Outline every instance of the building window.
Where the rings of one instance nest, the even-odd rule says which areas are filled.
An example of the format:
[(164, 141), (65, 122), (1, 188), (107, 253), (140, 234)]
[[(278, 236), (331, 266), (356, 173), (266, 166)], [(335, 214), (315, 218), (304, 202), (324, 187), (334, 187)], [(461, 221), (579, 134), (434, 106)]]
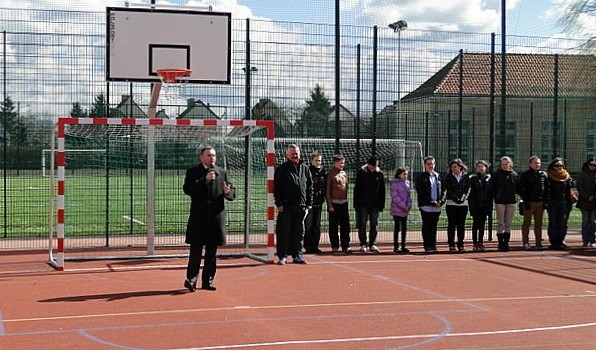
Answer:
[(501, 121), (496, 121), (495, 125), (496, 141), (497, 153), (499, 153), (499, 145), (503, 145), (504, 150), (503, 154), (511, 157), (516, 160), (516, 122), (505, 122), (505, 140), (499, 143), (499, 139), (501, 127)]
[(450, 120), (449, 123), (448, 142), (449, 146), (448, 153), (448, 157), (450, 160), (456, 158), (461, 158), (465, 160), (469, 160), (471, 138), (473, 134), (470, 121), (462, 121), (461, 149), (461, 153), (458, 152), (459, 134), (459, 121), (455, 120)]
[(588, 122), (587, 125), (586, 146), (587, 152), (587, 156), (595, 156), (596, 154), (596, 122)]

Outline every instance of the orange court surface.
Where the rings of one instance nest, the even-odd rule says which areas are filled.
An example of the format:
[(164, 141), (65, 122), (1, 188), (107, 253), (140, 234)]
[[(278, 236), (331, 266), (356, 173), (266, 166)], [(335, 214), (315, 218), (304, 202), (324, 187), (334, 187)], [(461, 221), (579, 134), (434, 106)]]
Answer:
[(186, 259), (147, 259), (107, 261), (68, 262), (67, 271), (54, 271), (42, 264), (43, 258), (35, 254), (0, 254), (0, 349), (397, 349), (596, 349), (596, 260), (592, 248), (563, 251), (523, 251), (425, 255), (421, 254), (398, 255), (389, 253), (391, 247), (383, 246), (380, 254), (369, 253), (306, 255), (307, 265), (288, 264), (284, 266), (263, 264), (246, 258), (220, 259), (214, 284), (219, 288), (215, 292), (198, 289), (194, 294), (183, 288)]

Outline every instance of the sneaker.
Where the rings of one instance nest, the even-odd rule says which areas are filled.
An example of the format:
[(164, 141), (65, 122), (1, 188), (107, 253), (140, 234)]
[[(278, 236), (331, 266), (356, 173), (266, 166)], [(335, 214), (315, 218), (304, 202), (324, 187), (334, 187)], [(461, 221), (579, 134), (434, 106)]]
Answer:
[(459, 253), (463, 253), (465, 252), (465, 248), (463, 246), (459, 246), (461, 247), (458, 247), (458, 251)]
[(307, 264), (307, 263), (301, 255), (297, 255), (299, 256), (294, 257), (292, 263), (297, 264)]
[(452, 253), (456, 253), (457, 251), (456, 247), (452, 246), (449, 247), (449, 252)]
[(400, 249), (398, 248), (394, 248), (393, 251), (395, 253), (401, 253)]
[(287, 260), (286, 261), (286, 257), (283, 257), (279, 259), (276, 264), (279, 265), (285, 265)]
[(528, 251), (531, 250), (531, 246), (528, 244), (524, 244), (523, 246), (524, 250)]
[(367, 252), (368, 250), (368, 249), (367, 245), (361, 245), (360, 250), (360, 252)]
[(485, 246), (481, 243), (480, 242), (479, 247), (481, 252), (485, 252), (486, 250)]
[(342, 249), (343, 253), (346, 254), (352, 254), (352, 252), (351, 248), (347, 247), (349, 248)]
[(332, 248), (331, 252), (334, 254), (339, 252), (339, 248)]
[(402, 247), (401, 250), (402, 253), (409, 253), (410, 251), (408, 248), (404, 247)]
[(376, 245), (372, 245), (371, 247), (370, 245), (370, 251), (373, 252), (377, 253), (381, 251), (379, 249)]
[(480, 252), (481, 250), (480, 245), (478, 244), (474, 244), (473, 249), (474, 252)]

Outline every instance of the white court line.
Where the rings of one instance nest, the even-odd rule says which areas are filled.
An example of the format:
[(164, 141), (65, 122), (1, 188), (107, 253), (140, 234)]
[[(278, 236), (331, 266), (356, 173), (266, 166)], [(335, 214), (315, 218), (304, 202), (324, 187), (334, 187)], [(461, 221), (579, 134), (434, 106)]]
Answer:
[(122, 217), (127, 220), (129, 220), (137, 224), (143, 225), (147, 225), (145, 223), (136, 219), (132, 218), (131, 217), (127, 215), (123, 215)]
[(505, 330), (477, 332), (463, 333), (435, 334), (409, 335), (395, 336), (375, 337), (323, 339), (317, 340), (302, 340), (262, 343), (240, 344), (204, 347), (175, 349), (178, 350), (198, 350), (221, 349), (248, 348), (271, 346), (307, 344), (325, 344), (334, 343), (359, 342), (382, 341), (391, 340), (417, 339), (451, 337), (458, 337), (477, 336), (522, 333), (548, 331), (596, 326), (596, 322), (588, 323), (567, 325), (546, 327)]
[(252, 306), (246, 305), (214, 307), (210, 308), (188, 309), (156, 310), (97, 314), (71, 315), (40, 317), (16, 319), (4, 319), (3, 323), (13, 323), (63, 320), (86, 319), (110, 317), (124, 317), (152, 315), (200, 313), (207, 312), (220, 312), (246, 310), (250, 311), (259, 310), (270, 310), (310, 308), (335, 307), (358, 306), (389, 305), (412, 304), (440, 304), (458, 302), (493, 302), (510, 301), (533, 300), (560, 299), (587, 298), (595, 298), (596, 294), (575, 294), (571, 295), (524, 296), (480, 298), (438, 299), (396, 300), (366, 301), (349, 302), (327, 303), (305, 304), (275, 305)]

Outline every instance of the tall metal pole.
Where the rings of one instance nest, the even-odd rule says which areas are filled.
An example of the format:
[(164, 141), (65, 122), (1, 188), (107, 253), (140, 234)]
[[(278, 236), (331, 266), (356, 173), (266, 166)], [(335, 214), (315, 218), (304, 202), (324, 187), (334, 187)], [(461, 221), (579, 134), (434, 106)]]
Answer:
[(378, 27), (374, 25), (373, 40), (373, 76), (372, 109), (372, 157), (376, 157), (376, 139), (377, 135), (376, 131), (377, 117), (377, 90), (378, 58), (377, 52), (378, 48)]
[(558, 92), (559, 78), (559, 55), (555, 53), (554, 60), (554, 71), (553, 104), (553, 149), (552, 158), (560, 156), (559, 149), (559, 144), (560, 132), (558, 116), (558, 98), (559, 90)]
[[(250, 215), (251, 209), (250, 204), (251, 192), (251, 177), (249, 173), (252, 168), (251, 159), (251, 155), (252, 153), (250, 135), (245, 136), (245, 146), (244, 165), (245, 163), (244, 180), (245, 185), (244, 192), (245, 193), (244, 200), (245, 211), (244, 220), (245, 229), (244, 232), (244, 243), (248, 249), (251, 221)], [(251, 119), (250, 107), (251, 101), (251, 78), (252, 70), (251, 64), (250, 27), (250, 19), (246, 18), (246, 34), (245, 71), (245, 112), (244, 119), (248, 120)]]
[(501, 0), (501, 10), (502, 14), (501, 23), (501, 92), (500, 119), (499, 142), (500, 144), (500, 156), (504, 156), (506, 149), (506, 88), (507, 84), (506, 73), (506, 0)]
[[(496, 57), (495, 48), (496, 46), (495, 33), (491, 33), (491, 47), (490, 86), (489, 119), (490, 117), (489, 130), (490, 141), (489, 150), (489, 158), (491, 163), (496, 163), (495, 152), (495, 107), (496, 63)], [(493, 233), (492, 226), (493, 221), (492, 212), (488, 217), (488, 240), (492, 241), (493, 237)], [(489, 170), (490, 173), (496, 167), (492, 166)]]
[(357, 64), (356, 62), (357, 67), (356, 74), (357, 74), (356, 81), (356, 103), (357, 101), (356, 108), (356, 164), (358, 167), (361, 163), (360, 158), (360, 147), (361, 147), (360, 143), (361, 135), (360, 130), (361, 118), (360, 111), (361, 95), (360, 97), (361, 91), (361, 44), (357, 44)]
[(495, 33), (491, 33), (491, 45), (490, 68), (490, 86), (489, 109), (489, 135), (490, 139), (489, 150), (489, 156), (490, 162), (495, 162), (495, 102), (496, 78), (495, 73), (496, 75), (495, 38)]
[[(397, 70), (397, 95), (398, 101), (401, 101), (401, 30), (398, 30), (398, 52), (397, 63), (398, 65)], [(407, 130), (407, 126), (406, 124), (406, 128)]]
[(8, 97), (7, 92), (7, 55), (6, 57), (7, 50), (7, 46), (6, 42), (7, 38), (6, 31), (3, 31), (3, 92), (4, 90), (2, 105), (3, 103), (3, 173), (3, 236), (7, 238), (7, 168), (8, 163), (7, 152), (8, 154), (7, 145), (7, 112), (5, 103)]
[(340, 33), (341, 35), (340, 26), (340, 0), (336, 0), (335, 3), (335, 153), (339, 154), (341, 133), (340, 112), (340, 90), (341, 86), (340, 77), (340, 48), (341, 40)]
[(463, 49), (460, 49), (459, 56), (459, 98), (458, 105), (459, 103), (458, 114), (458, 140), (457, 153), (458, 151), (457, 157), (461, 157), (462, 153), (463, 135), (463, 73), (464, 69), (463, 64), (464, 66), (463, 57)]

